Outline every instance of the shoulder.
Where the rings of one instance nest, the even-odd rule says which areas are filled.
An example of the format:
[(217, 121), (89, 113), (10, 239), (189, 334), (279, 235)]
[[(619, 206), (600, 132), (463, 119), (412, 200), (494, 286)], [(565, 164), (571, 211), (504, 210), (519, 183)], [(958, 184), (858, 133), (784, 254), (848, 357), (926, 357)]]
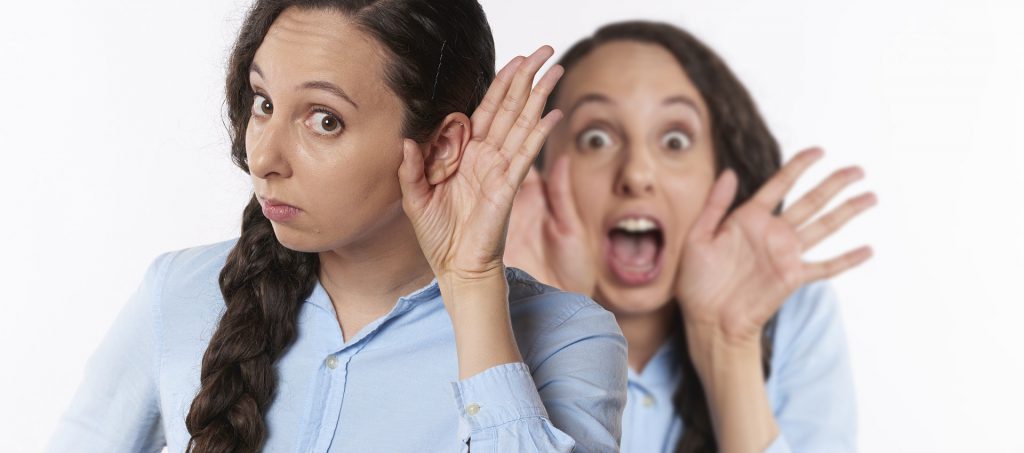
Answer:
[(837, 294), (833, 286), (826, 280), (820, 280), (805, 285), (797, 290), (788, 298), (779, 311), (775, 327), (773, 361), (783, 365), (787, 362), (802, 360), (812, 356), (843, 356), (847, 354), (843, 322)]
[(552, 351), (576, 342), (602, 340), (609, 346), (617, 349), (621, 346), (624, 352), (625, 342), (614, 315), (585, 295), (563, 291), (557, 288), (541, 283), (520, 269), (509, 267), (505, 273), (509, 284), (509, 302), (512, 321), (517, 340), (525, 360), (529, 361), (537, 356), (545, 356)]
[[(157, 302), (154, 308), (159, 323), (164, 325), (183, 326), (192, 324), (198, 327), (218, 320), (224, 308), (218, 280), (220, 272), (226, 261), (238, 238), (165, 252), (156, 257), (147, 273), (146, 281), (154, 290), (152, 294)], [(170, 333), (173, 329), (166, 329), (164, 333)]]
[(211, 279), (215, 285), (216, 280), (238, 238), (234, 238), (224, 241), (165, 252), (161, 254), (155, 259), (152, 267), (156, 267), (162, 275), (164, 290), (171, 290), (180, 289), (181, 285), (193, 286), (198, 283), (205, 283)]
[(776, 332), (792, 334), (817, 325), (830, 324), (836, 321), (840, 315), (840, 309), (836, 292), (830, 282), (826, 280), (819, 280), (807, 284), (799, 288), (787, 298), (778, 313)]

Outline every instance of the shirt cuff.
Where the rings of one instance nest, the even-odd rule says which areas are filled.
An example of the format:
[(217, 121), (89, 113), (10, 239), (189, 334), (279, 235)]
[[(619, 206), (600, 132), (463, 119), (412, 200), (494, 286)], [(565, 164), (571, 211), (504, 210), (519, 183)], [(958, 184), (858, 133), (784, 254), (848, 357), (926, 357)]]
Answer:
[(764, 453), (791, 453), (790, 447), (784, 437), (780, 430), (780, 432), (775, 439), (764, 451)]
[(536, 388), (529, 368), (524, 362), (515, 362), (492, 367), (467, 379), (451, 383), (459, 415), (459, 436), (462, 441), (468, 441), (471, 433), (530, 417), (548, 417), (546, 410)]

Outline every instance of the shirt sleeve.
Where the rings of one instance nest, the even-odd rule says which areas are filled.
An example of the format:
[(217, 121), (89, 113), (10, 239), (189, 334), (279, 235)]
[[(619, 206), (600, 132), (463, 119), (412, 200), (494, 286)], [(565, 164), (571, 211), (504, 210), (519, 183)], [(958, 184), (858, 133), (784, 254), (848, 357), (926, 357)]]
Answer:
[(537, 365), (533, 369), (521, 362), (496, 366), (452, 385), (460, 417), (459, 435), (466, 453), (472, 445), (472, 451), (547, 452), (618, 452), (621, 433), (621, 416), (625, 405), (627, 370), (625, 341), (612, 315), (592, 302), (588, 302), (562, 323), (547, 331), (537, 345)]
[(46, 450), (52, 453), (75, 451), (114, 453), (159, 452), (165, 445), (158, 400), (158, 326), (155, 310), (164, 268), (162, 255), (150, 265), (141, 284), (120, 311), (107, 334), (87, 362), (83, 378), (68, 408), (60, 419)]
[(856, 402), (849, 355), (836, 294), (832, 287), (824, 280), (802, 287), (780, 312), (776, 334), (776, 358), (770, 378), (775, 381), (773, 408), (781, 433), (766, 451), (770, 453), (808, 452), (826, 451), (840, 453), (856, 451)]

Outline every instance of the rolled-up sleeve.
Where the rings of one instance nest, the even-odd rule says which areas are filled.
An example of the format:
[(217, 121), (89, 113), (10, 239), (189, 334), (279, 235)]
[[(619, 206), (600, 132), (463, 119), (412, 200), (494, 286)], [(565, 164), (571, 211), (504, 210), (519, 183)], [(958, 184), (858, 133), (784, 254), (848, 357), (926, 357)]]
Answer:
[(165, 255), (161, 255), (149, 267), (141, 284), (120, 311), (112, 326), (87, 363), (82, 380), (68, 408), (60, 419), (47, 447), (46, 452), (59, 453), (74, 451), (114, 453), (121, 452), (159, 452), (165, 444), (158, 401), (158, 345), (159, 327), (156, 311)]
[[(522, 362), (497, 366), (453, 385), (460, 416), (460, 437), (467, 452), (467, 441), (474, 451), (557, 452), (618, 452), (621, 433), (621, 419), (626, 400), (627, 365), (625, 340), (612, 314), (588, 299), (567, 317), (546, 330), (530, 352), (532, 367)], [(560, 297), (584, 297), (561, 292)]]
[(558, 452), (573, 452), (574, 440), (551, 424), (528, 367), (525, 363), (517, 362), (493, 367), (469, 378), (453, 384), (457, 408), (460, 415), (459, 437), (464, 446), (463, 451), (468, 451), (471, 444), (473, 451)]

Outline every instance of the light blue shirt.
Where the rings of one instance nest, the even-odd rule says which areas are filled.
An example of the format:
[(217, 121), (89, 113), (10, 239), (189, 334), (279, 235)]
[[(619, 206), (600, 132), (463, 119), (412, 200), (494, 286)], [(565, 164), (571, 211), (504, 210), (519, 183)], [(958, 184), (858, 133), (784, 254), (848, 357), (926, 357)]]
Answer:
[[(786, 300), (779, 312), (774, 338), (770, 377), (765, 384), (770, 404), (781, 433), (765, 451), (766, 453), (817, 452), (842, 453), (856, 451), (856, 420), (855, 397), (849, 358), (836, 295), (828, 282), (820, 281), (802, 287)], [(627, 403), (623, 418), (622, 453), (672, 453), (685, 429), (682, 420), (673, 407), (672, 398), (682, 375), (674, 358), (676, 343), (672, 337), (657, 352), (640, 373), (629, 370)]]
[[(399, 299), (389, 314), (373, 322), (344, 341), (332, 302), (319, 282), (299, 311), (297, 339), (276, 365), (279, 372), (278, 394), (266, 414), (268, 430), (265, 452), (466, 452), (471, 439), (473, 452), (587, 452), (617, 452), (622, 411), (625, 404), (627, 373), (625, 341), (612, 315), (586, 297), (541, 285), (523, 272), (509, 268), (507, 273), (512, 324), (524, 362), (495, 366), (460, 382), (452, 325), (441, 299), (437, 281)], [(235, 240), (162, 254), (150, 266), (141, 285), (123, 308), (107, 335), (89, 360), (83, 379), (48, 446), (49, 452), (158, 452), (166, 445), (170, 453), (184, 452), (190, 437), (183, 422), (198, 391), (201, 360), (225, 307), (216, 279)]]

